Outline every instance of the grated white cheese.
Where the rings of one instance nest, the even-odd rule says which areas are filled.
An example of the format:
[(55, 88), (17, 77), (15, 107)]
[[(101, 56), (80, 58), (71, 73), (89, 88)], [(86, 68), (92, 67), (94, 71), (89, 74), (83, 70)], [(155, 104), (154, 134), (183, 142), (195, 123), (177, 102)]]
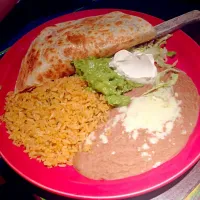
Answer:
[(159, 140), (159, 139), (155, 137), (152, 137), (148, 138), (148, 139), (151, 144), (156, 144)]
[(149, 156), (151, 155), (147, 152), (141, 152), (141, 156), (144, 157)]
[(161, 162), (156, 162), (153, 166), (153, 168), (155, 168), (159, 166), (160, 166)]
[(135, 131), (132, 133), (132, 137), (135, 141), (138, 137), (139, 133), (137, 130), (133, 130)]
[(146, 150), (150, 148), (148, 144), (146, 143), (145, 142), (142, 146), (143, 149)]
[(108, 139), (106, 135), (102, 134), (98, 137), (101, 139), (101, 140), (103, 144), (107, 144), (108, 143)]
[(95, 134), (93, 133), (95, 132), (91, 132), (90, 134), (86, 139), (85, 144), (88, 145), (92, 145), (93, 140), (97, 139), (96, 138)]
[[(161, 88), (161, 89), (146, 96), (144, 96), (132, 98), (132, 101), (129, 107), (125, 117), (123, 121), (123, 125), (125, 128), (126, 132), (132, 132), (136, 130), (142, 129), (146, 129), (149, 133), (154, 134), (157, 138), (162, 139), (162, 137), (168, 134), (172, 131), (174, 124), (175, 120), (179, 117), (180, 117), (181, 108), (180, 106), (180, 102), (177, 101), (173, 95), (172, 90), (171, 88)], [(164, 130), (165, 127), (165, 132)]]

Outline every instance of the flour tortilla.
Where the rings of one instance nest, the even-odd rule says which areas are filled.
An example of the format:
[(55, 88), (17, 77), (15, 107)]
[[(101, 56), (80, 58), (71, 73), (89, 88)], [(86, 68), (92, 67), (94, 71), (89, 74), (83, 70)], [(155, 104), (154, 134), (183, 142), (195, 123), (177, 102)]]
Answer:
[(86, 58), (90, 56), (101, 57), (105, 57), (110, 56), (122, 49), (127, 49), (133, 46), (150, 40), (154, 38), (156, 34), (155, 30), (151, 24), (141, 18), (123, 13), (118, 11), (116, 11), (104, 15), (94, 16), (72, 21), (68, 21), (45, 28), (32, 43), (22, 62), (15, 89), (16, 92), (22, 91), (28, 88), (45, 82), (48, 80), (52, 80), (66, 76), (69, 76), (75, 73), (75, 69), (71, 64), (72, 60)]

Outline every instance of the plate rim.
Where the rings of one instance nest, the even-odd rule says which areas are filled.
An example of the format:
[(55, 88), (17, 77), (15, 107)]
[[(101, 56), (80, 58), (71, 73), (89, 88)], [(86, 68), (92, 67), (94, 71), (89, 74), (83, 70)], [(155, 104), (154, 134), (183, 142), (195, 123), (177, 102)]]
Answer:
[[(2, 157), (15, 172), (36, 186), (37, 186), (49, 192), (51, 192), (58, 195), (75, 198), (83, 198), (94, 199), (96, 198), (101, 199), (126, 198), (141, 195), (153, 191), (162, 187), (170, 183), (178, 178), (186, 172), (193, 166), (197, 163), (200, 158), (200, 151), (199, 153), (191, 162), (180, 171), (168, 179), (156, 185), (150, 187), (146, 189), (140, 190), (140, 191), (122, 195), (102, 196), (93, 196), (73, 194), (66, 192), (59, 191), (48, 187), (44, 185), (37, 182), (38, 181), (33, 180), (26, 175), (22, 172), (15, 168), (15, 166), (8, 160), (6, 158), (2, 153), (0, 150), (0, 153)], [(124, 9), (103, 8), (105, 9), (92, 9), (84, 10), (76, 12), (76, 13), (81, 12), (83, 13), (89, 11), (95, 11), (95, 10), (103, 12), (121, 11), (124, 12), (132, 12), (133, 14), (137, 14), (137, 13), (148, 16), (152, 18), (152, 17), (158, 20), (163, 21), (163, 20), (148, 14), (136, 11)], [(13, 46), (17, 43), (20, 43), (21, 39), (37, 28), (41, 27), (47, 24), (51, 24), (55, 19), (59, 19), (59, 18), (67, 15), (71, 15), (75, 12), (59, 16), (44, 23), (34, 28), (18, 40), (17, 41)], [(193, 42), (193, 45), (197, 45), (198, 48), (200, 46), (189, 36), (182, 31), (179, 31), (190, 39), (190, 42)], [(0, 64), (4, 62), (4, 60), (6, 60), (7, 55), (10, 56), (6, 53), (2, 59), (1, 58)]]

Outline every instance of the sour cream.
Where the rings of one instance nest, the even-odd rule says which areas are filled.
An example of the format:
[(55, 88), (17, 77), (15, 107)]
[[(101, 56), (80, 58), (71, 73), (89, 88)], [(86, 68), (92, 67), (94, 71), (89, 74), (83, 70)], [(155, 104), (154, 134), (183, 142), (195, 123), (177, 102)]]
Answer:
[(127, 79), (138, 83), (146, 84), (150, 84), (154, 82), (155, 78), (157, 75), (157, 69), (154, 63), (154, 59), (152, 54), (145, 54), (140, 52), (136, 52), (132, 53), (126, 50), (121, 50), (115, 54), (113, 58), (109, 64), (111, 68), (113, 68), (119, 75), (123, 76)]

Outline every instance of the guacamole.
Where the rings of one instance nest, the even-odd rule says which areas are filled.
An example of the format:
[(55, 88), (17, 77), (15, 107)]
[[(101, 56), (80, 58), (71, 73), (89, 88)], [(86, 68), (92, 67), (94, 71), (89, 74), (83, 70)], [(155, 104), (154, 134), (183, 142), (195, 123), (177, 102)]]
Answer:
[(140, 87), (143, 85), (141, 84), (132, 82), (119, 75), (109, 67), (110, 58), (86, 58), (88, 59), (77, 60), (73, 62), (76, 69), (76, 73), (88, 82), (88, 86), (89, 88), (101, 93), (104, 94), (107, 101), (110, 105), (115, 106), (127, 106), (130, 102), (131, 101), (130, 97), (123, 95), (124, 93), (129, 91), (133, 89), (133, 88)]

